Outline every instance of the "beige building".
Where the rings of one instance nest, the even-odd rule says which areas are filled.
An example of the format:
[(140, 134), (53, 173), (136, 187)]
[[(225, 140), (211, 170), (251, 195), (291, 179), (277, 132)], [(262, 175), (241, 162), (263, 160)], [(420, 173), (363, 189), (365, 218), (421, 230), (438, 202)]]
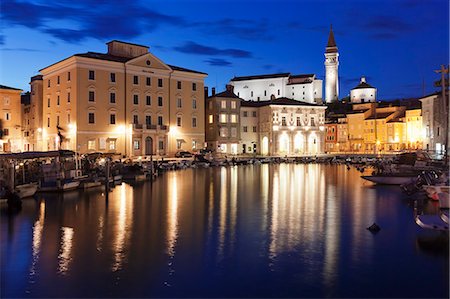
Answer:
[(52, 150), (60, 148), (75, 150), (81, 153), (98, 152), (119, 153), (127, 157), (133, 157), (149, 155), (173, 155), (178, 149), (193, 150), (204, 148), (204, 111), (203, 92), (205, 73), (195, 71), (166, 64), (149, 52), (149, 47), (118, 41), (110, 41), (107, 54), (90, 52), (75, 55), (40, 70), (42, 76), (40, 84), (37, 78), (31, 81), (33, 95), (42, 84), (41, 102), (42, 106), (42, 122), (36, 121), (36, 146), (44, 150)]
[(2, 85), (0, 85), (0, 131), (2, 129), (0, 141), (0, 153), (11, 152), (18, 152), (23, 150), (22, 135), (21, 96), (22, 90)]

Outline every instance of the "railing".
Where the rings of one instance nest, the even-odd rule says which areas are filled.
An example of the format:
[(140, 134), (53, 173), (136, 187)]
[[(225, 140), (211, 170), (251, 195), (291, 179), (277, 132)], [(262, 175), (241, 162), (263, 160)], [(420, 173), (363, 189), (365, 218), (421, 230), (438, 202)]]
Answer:
[(156, 130), (157, 129), (157, 125), (147, 124), (146, 125), (146, 129), (149, 130)]
[(133, 124), (133, 129), (143, 129), (143, 125), (141, 124)]
[(168, 126), (166, 125), (161, 125), (159, 126), (160, 130), (168, 130)]

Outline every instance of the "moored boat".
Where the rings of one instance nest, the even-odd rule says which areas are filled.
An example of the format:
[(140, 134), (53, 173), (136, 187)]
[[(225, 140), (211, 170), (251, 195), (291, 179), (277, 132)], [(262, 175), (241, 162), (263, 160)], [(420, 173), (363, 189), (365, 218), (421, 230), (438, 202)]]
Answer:
[(15, 186), (15, 191), (20, 198), (32, 197), (36, 192), (38, 188), (38, 184), (36, 183), (27, 183), (29, 184), (24, 184)]
[(361, 178), (372, 182), (377, 184), (392, 185), (399, 185), (406, 184), (411, 182), (416, 178), (416, 174), (404, 175), (393, 175), (395, 174), (389, 175), (388, 174), (384, 175), (382, 174), (380, 175), (361, 176)]

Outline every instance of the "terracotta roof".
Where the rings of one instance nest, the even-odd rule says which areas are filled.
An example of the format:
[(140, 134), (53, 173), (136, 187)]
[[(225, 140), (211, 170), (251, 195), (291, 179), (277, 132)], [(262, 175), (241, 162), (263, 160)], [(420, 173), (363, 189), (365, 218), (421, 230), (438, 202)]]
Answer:
[(43, 76), (41, 75), (36, 75), (32, 77), (31, 76), (31, 81), (39, 80), (43, 80)]
[(368, 120), (379, 119), (383, 119), (388, 117), (389, 116), (393, 113), (395, 112), (385, 112), (383, 113), (376, 113), (376, 115), (371, 115), (371, 116), (366, 119)]
[(0, 89), (13, 90), (22, 91), (22, 89), (15, 88), (3, 85), (0, 85)]
[(189, 69), (167, 64), (168, 66), (174, 70), (179, 71), (181, 71), (188, 72), (201, 74), (208, 75), (207, 73), (202, 72)]
[(118, 40), (113, 40), (111, 41), (110, 41), (106, 43), (107, 45), (111, 43), (116, 42), (124, 44), (132, 45), (135, 46), (144, 47), (148, 49), (150, 47), (143, 45), (141, 45), (133, 43), (126, 42)]
[(208, 98), (220, 97), (225, 98), (234, 98), (241, 99), (243, 102), (244, 100), (239, 97), (230, 90), (225, 90), (225, 91), (218, 93), (213, 96), (209, 96)]
[(242, 100), (241, 102), (241, 106), (246, 107), (257, 107), (273, 105), (280, 105), (299, 106), (303, 106), (326, 107), (325, 105), (316, 104), (299, 101), (284, 97), (283, 97), (275, 99), (266, 101), (248, 101)]
[(359, 110), (353, 110), (346, 113), (349, 114), (358, 114), (363, 113), (368, 110), (370, 109), (361, 109)]
[(92, 52), (86, 52), (88, 53), (83, 53), (72, 55), (75, 56), (80, 57), (91, 58), (95, 59), (112, 61), (124, 63), (135, 58), (136, 57), (124, 57), (107, 54)]
[(365, 82), (362, 82), (360, 83), (355, 87), (351, 90), (357, 89), (370, 88), (376, 89), (374, 87), (369, 84)]
[(230, 80), (232, 81), (241, 81), (259, 79), (278, 78), (285, 77), (289, 77), (290, 75), (290, 73), (279, 73), (275, 74), (258, 75), (248, 76), (235, 77)]

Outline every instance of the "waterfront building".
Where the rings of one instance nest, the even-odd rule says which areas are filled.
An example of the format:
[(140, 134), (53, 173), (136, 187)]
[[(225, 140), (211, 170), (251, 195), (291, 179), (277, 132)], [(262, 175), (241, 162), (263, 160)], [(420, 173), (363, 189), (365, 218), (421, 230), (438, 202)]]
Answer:
[[(240, 141), (240, 113), (241, 99), (233, 93), (233, 85), (227, 85), (225, 91), (215, 94), (215, 90), (213, 87), (213, 92), (211, 96), (206, 98), (205, 108), (206, 120), (205, 142), (207, 143), (207, 147), (221, 153), (228, 154), (236, 154), (242, 152), (237, 148)], [(245, 153), (247, 149), (243, 148), (243, 153)]]
[(338, 148), (338, 124), (337, 119), (329, 119), (331, 120), (326, 120), (325, 127), (325, 152), (330, 153), (339, 151)]
[(22, 90), (8, 86), (0, 85), (0, 135), (0, 153), (11, 152), (18, 152), (22, 150), (22, 127), (21, 104), (21, 96)]
[[(422, 131), (423, 143), (423, 149), (439, 156), (445, 152), (445, 147), (449, 132), (448, 127), (448, 119), (447, 121), (448, 114), (444, 111), (442, 103), (442, 92), (437, 92), (423, 97), (419, 99), (422, 104), (422, 113), (423, 127)], [(445, 100), (448, 101), (448, 95)]]
[(43, 82), (42, 75), (37, 75), (32, 77), (30, 83), (31, 91), (26, 96), (26, 100), (22, 101), (22, 124), (24, 132), (24, 151), (33, 151), (44, 150), (43, 134)]
[(322, 103), (322, 80), (316, 78), (314, 74), (291, 75), (290, 73), (280, 73), (276, 74), (271, 74), (251, 76), (234, 77), (229, 83), (234, 86), (234, 91), (238, 97), (242, 98), (249, 101), (268, 101), (275, 97), (275, 98), (286, 97), (295, 100), (310, 103)]
[(203, 95), (204, 79), (208, 74), (167, 64), (148, 51), (149, 47), (115, 40), (107, 43), (108, 49), (107, 53), (88, 52), (74, 55), (40, 70), (42, 76), (31, 81), (32, 87), (42, 85), (41, 101), (42, 105), (42, 123), (35, 131), (42, 130), (42, 150), (66, 149), (75, 150), (81, 153), (98, 152), (119, 153), (127, 157), (133, 157), (149, 155), (172, 155), (178, 150), (196, 150), (204, 147), (204, 106)]
[(423, 131), (423, 127), (422, 108), (413, 108), (405, 110), (405, 119), (404, 117), (405, 125), (405, 143), (407, 149), (423, 149), (423, 142), (424, 136)]
[(325, 102), (329, 103), (338, 101), (339, 97), (339, 77), (338, 72), (339, 60), (339, 56), (338, 49), (336, 44), (332, 27), (330, 27), (330, 31), (328, 41), (325, 52), (325, 80)]
[(259, 133), (260, 135), (259, 114), (259, 108), (263, 104), (260, 102), (254, 102), (241, 100), (241, 105), (240, 118), (241, 122), (240, 127), (241, 135), (240, 146), (242, 149), (242, 153), (246, 154), (253, 154), (260, 153), (261, 151)]
[(337, 152), (345, 152), (349, 151), (348, 129), (347, 117), (340, 117), (338, 118), (337, 129), (337, 143), (335, 149), (336, 147)]
[(350, 99), (351, 103), (375, 102), (376, 100), (376, 95), (377, 89), (366, 82), (365, 76), (361, 77), (360, 83), (350, 91)]

